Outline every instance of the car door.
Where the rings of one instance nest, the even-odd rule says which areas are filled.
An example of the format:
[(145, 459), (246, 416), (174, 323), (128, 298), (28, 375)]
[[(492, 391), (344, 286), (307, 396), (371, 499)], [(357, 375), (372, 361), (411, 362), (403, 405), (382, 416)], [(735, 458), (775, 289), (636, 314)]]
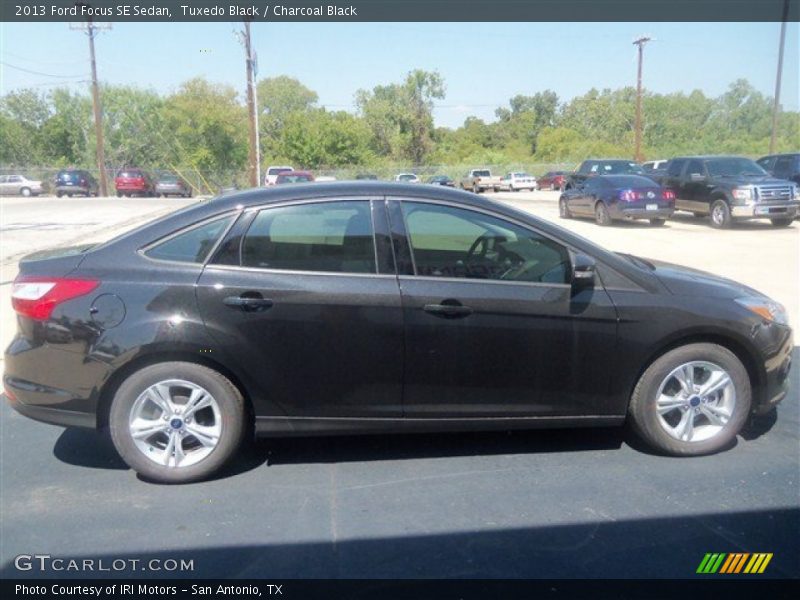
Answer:
[(405, 343), (404, 412), (407, 417), (466, 418), (508, 416), (563, 416), (598, 413), (598, 399), (609, 392), (609, 370), (602, 368), (604, 357), (613, 351), (616, 341), (616, 311), (602, 286), (572, 294), (570, 252), (563, 244), (530, 228), (482, 210), (433, 201), (390, 199), (391, 224), (403, 304)]
[(374, 217), (371, 199), (326, 199), (267, 206), (246, 211), (228, 234), (204, 270), (197, 284), (197, 299), (206, 326), (217, 345), (211, 351), (222, 353), (246, 375), (259, 394), (263, 412), (300, 417), (401, 417), (403, 352), (402, 321), (399, 289), (388, 245), (387, 226), (381, 202)]

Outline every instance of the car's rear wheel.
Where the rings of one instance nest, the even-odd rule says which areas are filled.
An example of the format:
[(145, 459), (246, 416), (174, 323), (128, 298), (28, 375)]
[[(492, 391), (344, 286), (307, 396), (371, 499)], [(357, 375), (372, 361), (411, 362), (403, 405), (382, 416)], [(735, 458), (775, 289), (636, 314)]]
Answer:
[(791, 225), (794, 219), (792, 218), (772, 218), (771, 221), (772, 225), (776, 227), (787, 227)]
[(559, 214), (560, 218), (567, 219), (573, 218), (566, 200), (563, 198), (559, 200)]
[(666, 222), (666, 220), (661, 218), (653, 218), (655, 219), (650, 219), (650, 223), (652, 226), (659, 227), (664, 226)]
[(121, 198), (123, 196), (122, 192), (118, 192), (120, 191), (116, 192), (116, 196), (119, 198)]
[(63, 196), (63, 192), (56, 192), (56, 194), (57, 198), (61, 198)]
[(720, 345), (708, 343), (695, 343), (671, 350), (654, 361), (645, 371), (638, 382), (632, 396), (629, 409), (632, 424), (637, 433), (656, 450), (671, 455), (701, 455), (719, 451), (729, 446), (743, 426), (750, 412), (752, 389), (747, 371), (735, 354)]
[(128, 377), (117, 391), (112, 403), (109, 420), (111, 435), (117, 450), (128, 465), (147, 479), (167, 483), (181, 483), (205, 479), (217, 472), (235, 453), (239, 447), (245, 430), (245, 414), (244, 400), (238, 389), (223, 375), (204, 366), (186, 362), (168, 362), (145, 367)]
[(607, 208), (603, 202), (597, 202), (595, 209), (595, 218), (598, 225), (602, 226), (606, 226), (610, 225), (612, 221), (609, 213)]
[(24, 197), (30, 197), (31, 195), (31, 191), (29, 188), (25, 187), (24, 187), (20, 190), (20, 194)]
[(723, 229), (731, 227), (732, 221), (730, 210), (727, 203), (723, 199), (719, 199), (714, 201), (711, 207), (710, 219), (712, 227)]

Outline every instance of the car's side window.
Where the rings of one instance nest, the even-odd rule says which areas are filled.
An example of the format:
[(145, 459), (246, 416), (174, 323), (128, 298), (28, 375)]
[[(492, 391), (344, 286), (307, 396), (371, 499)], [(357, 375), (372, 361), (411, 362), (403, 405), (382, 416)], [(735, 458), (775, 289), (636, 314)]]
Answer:
[(153, 246), (144, 252), (146, 256), (153, 259), (191, 263), (202, 263), (230, 222), (233, 217), (227, 216), (191, 228), (169, 238), (164, 241)]
[(772, 165), (775, 160), (775, 157), (766, 157), (756, 161), (759, 166), (768, 171), (772, 171)]
[(691, 177), (691, 176), (696, 175), (705, 176), (705, 170), (703, 165), (701, 161), (697, 160), (691, 160), (687, 168), (687, 175)]
[(376, 273), (376, 260), (374, 238), (369, 201), (330, 201), (269, 208), (263, 209), (257, 214), (244, 238), (242, 248), (242, 266), (268, 269), (347, 273)]
[(449, 206), (416, 202), (403, 202), (402, 207), (413, 255), (417, 275), (424, 276), (568, 284), (571, 272), (569, 254), (565, 247), (526, 228), (480, 212)]
[(667, 172), (669, 176), (674, 177), (680, 177), (683, 167), (686, 162), (685, 160), (680, 159), (670, 161), (667, 168)]
[(793, 164), (793, 160), (791, 156), (783, 156), (777, 158), (774, 165), (774, 171), (777, 176), (786, 176), (791, 174)]

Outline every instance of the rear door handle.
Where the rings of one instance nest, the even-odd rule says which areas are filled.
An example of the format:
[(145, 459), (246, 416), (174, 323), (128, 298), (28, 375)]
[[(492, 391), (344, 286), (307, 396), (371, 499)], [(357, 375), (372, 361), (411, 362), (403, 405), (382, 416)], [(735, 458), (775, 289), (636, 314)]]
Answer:
[(423, 307), (424, 311), (434, 315), (451, 318), (464, 317), (473, 313), (473, 308), (459, 304), (428, 304)]
[(238, 308), (246, 312), (256, 312), (265, 310), (269, 308), (273, 305), (273, 301), (259, 296), (232, 296), (224, 298), (223, 302), (227, 307)]

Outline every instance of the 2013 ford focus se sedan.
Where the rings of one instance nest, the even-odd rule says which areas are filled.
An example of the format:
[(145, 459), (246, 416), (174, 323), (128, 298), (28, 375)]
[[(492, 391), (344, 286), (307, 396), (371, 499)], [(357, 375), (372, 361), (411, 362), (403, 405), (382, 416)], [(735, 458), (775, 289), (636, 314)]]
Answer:
[(5, 356), (5, 393), (13, 408), (34, 419), (67, 426), (108, 427), (118, 452), (131, 467), (150, 480), (182, 482), (208, 477), (233, 456), (244, 436), (618, 425), (628, 420), (655, 450), (674, 455), (703, 455), (728, 447), (752, 412), (769, 410), (786, 395), (793, 337), (782, 307), (753, 289), (695, 270), (609, 252), (584, 239), (530, 215), (469, 193), (439, 187), (375, 182), (281, 186), (242, 192), (190, 207), (97, 247), (60, 250), (26, 257), (12, 291), (19, 329)]

